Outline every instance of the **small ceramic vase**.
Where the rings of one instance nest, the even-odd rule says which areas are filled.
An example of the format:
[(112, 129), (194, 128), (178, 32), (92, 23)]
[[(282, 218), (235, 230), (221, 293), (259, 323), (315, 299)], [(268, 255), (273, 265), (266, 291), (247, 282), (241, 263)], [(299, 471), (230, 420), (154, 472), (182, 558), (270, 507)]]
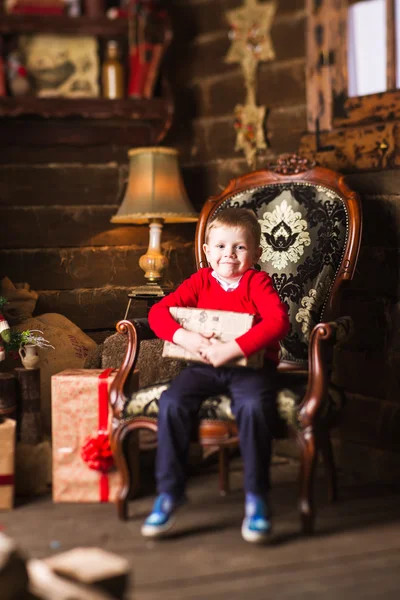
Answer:
[(19, 348), (19, 353), (23, 366), (27, 369), (33, 369), (38, 367), (40, 360), (38, 355), (37, 346), (33, 345), (27, 345), (26, 345)]

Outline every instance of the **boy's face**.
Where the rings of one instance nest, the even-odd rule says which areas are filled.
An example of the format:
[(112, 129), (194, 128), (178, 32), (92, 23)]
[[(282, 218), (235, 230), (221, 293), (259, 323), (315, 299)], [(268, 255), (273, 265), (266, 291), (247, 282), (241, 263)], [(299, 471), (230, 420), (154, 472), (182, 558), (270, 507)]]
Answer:
[(209, 263), (212, 268), (220, 277), (229, 282), (233, 282), (240, 278), (243, 274), (257, 262), (261, 254), (261, 248), (256, 246), (250, 233), (246, 230), (240, 227), (230, 227), (221, 225), (212, 228), (209, 234), (207, 243), (202, 246)]

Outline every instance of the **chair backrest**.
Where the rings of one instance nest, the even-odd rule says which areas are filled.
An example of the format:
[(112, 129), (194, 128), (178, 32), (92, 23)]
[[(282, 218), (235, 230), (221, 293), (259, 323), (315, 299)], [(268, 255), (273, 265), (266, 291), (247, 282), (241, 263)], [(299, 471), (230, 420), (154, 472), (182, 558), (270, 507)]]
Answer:
[(198, 268), (208, 265), (202, 248), (207, 222), (214, 213), (229, 207), (247, 207), (256, 213), (262, 228), (262, 254), (259, 264), (260, 268), (268, 272), (278, 293), (288, 309), (291, 326), (290, 332), (281, 344), (281, 361), (306, 364), (308, 356), (308, 342), (311, 331), (317, 323), (337, 317), (338, 293), (342, 283), (353, 278), (361, 239), (361, 207), (358, 195), (347, 186), (342, 175), (328, 169), (312, 166), (305, 159), (293, 156), (279, 160), (276, 167), (247, 174), (231, 181), (219, 196), (210, 198), (202, 209), (196, 232), (196, 258)]

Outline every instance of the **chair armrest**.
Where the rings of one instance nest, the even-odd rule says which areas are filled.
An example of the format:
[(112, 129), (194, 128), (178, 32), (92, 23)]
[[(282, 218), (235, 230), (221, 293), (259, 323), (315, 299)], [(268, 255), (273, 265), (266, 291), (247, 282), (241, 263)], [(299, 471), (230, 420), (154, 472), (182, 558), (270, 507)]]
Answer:
[(335, 345), (340, 344), (349, 339), (353, 332), (353, 322), (351, 317), (341, 317), (334, 321), (317, 324), (311, 332), (309, 344), (309, 365), (308, 382), (306, 392), (302, 402), (299, 408), (299, 420), (303, 429), (307, 428), (313, 424), (323, 401), (327, 394), (330, 376), (332, 351)]
[(126, 320), (119, 321), (116, 326), (117, 332), (128, 336), (128, 342), (123, 362), (110, 388), (109, 399), (113, 414), (114, 419), (118, 420), (121, 418), (122, 412), (126, 398), (126, 390), (134, 370), (138, 358), (141, 340), (156, 339), (155, 335), (149, 326), (147, 319), (136, 319), (132, 321)]

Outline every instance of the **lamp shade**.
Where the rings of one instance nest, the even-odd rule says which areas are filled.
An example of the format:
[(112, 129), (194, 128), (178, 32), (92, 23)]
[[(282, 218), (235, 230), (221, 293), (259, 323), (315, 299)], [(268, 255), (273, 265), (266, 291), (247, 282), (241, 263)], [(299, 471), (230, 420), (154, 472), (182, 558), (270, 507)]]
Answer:
[(130, 223), (137, 224), (148, 223), (150, 219), (161, 219), (166, 223), (193, 222), (198, 221), (198, 215), (194, 210), (187, 195), (180, 172), (178, 164), (178, 153), (175, 149), (164, 147), (146, 147), (129, 150), (129, 178), (124, 198), (117, 212), (111, 219), (111, 223)]

